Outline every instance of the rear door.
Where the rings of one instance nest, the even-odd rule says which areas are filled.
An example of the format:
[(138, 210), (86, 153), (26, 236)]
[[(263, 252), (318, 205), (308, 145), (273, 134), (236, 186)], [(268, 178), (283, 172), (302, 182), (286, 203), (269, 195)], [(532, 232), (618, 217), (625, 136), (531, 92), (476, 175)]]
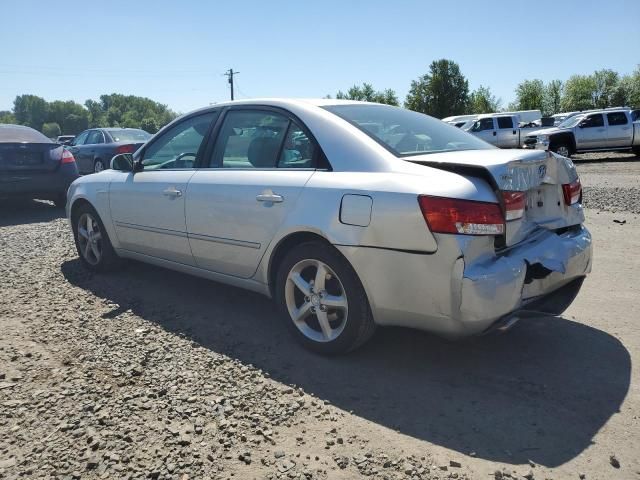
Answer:
[(188, 194), (187, 187), (189, 180), (195, 172), (195, 163), (213, 120), (216, 118), (217, 112), (209, 112), (184, 119), (153, 140), (140, 154), (144, 170), (140, 172), (119, 172), (115, 174), (110, 185), (109, 198), (112, 218), (117, 236), (122, 248), (138, 253), (187, 265), (193, 265), (193, 258), (186, 233), (185, 212), (185, 200)]
[(68, 149), (73, 155), (76, 161), (80, 173), (87, 173), (91, 169), (87, 170), (86, 161), (83, 157), (83, 148), (91, 131), (88, 130), (81, 133), (77, 136), (75, 138), (71, 144)]
[(627, 147), (631, 146), (633, 138), (633, 129), (628, 114), (625, 112), (612, 112), (606, 114), (608, 145), (610, 147)]
[(189, 183), (186, 207), (187, 227), (191, 247), (197, 266), (211, 271), (248, 279), (253, 276), (263, 255), (286, 216), (292, 210), (303, 187), (312, 175), (319, 158), (320, 151), (307, 129), (283, 111), (264, 108), (236, 108), (228, 109), (220, 127), (207, 167), (197, 171)]
[(604, 116), (600, 113), (587, 115), (578, 125), (575, 129), (576, 145), (577, 149), (584, 150), (602, 148), (607, 147), (607, 133), (604, 121)]
[(470, 130), (470, 132), (489, 143), (497, 146), (497, 131), (494, 119), (492, 118), (484, 118), (476, 121)]
[(516, 148), (519, 146), (518, 131), (514, 117), (510, 116), (500, 116), (495, 119), (497, 123), (497, 146), (501, 148)]

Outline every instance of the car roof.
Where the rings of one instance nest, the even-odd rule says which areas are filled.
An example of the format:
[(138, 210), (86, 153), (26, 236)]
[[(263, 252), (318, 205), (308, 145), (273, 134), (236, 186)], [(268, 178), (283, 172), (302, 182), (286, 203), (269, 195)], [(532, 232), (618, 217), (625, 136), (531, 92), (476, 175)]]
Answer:
[(0, 142), (5, 143), (53, 143), (52, 141), (40, 132), (32, 128), (26, 126), (11, 124), (0, 124)]

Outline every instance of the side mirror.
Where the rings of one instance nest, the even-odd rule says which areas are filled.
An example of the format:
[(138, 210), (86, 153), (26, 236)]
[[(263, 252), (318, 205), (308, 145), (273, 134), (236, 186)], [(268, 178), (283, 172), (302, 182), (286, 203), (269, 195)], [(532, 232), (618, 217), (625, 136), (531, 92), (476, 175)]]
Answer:
[(124, 171), (134, 171), (134, 166), (133, 155), (130, 153), (123, 153), (114, 156), (111, 160), (111, 164), (110, 165), (111, 169), (115, 170)]
[(584, 122), (579, 123), (578, 127), (581, 128), (586, 128), (584, 127), (588, 126), (587, 122), (582, 121)]

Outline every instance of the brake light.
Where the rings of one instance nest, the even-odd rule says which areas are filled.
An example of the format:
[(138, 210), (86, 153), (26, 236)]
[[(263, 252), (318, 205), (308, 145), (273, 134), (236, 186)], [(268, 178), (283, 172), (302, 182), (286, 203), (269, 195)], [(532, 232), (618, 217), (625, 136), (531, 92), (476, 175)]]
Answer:
[(503, 191), (502, 196), (505, 208), (505, 221), (515, 220), (523, 217), (525, 209), (525, 192), (513, 191)]
[(61, 164), (64, 164), (75, 163), (75, 159), (71, 152), (65, 149), (63, 149), (61, 160)]
[(563, 184), (562, 186), (565, 204), (569, 206), (580, 202), (582, 195), (582, 189), (580, 180), (576, 179), (575, 181), (569, 184)]
[(418, 201), (423, 215), (431, 231), (435, 233), (447, 233), (473, 235), (496, 235), (503, 234), (505, 230), (504, 219), (499, 205), (494, 203), (429, 196), (419, 196)]
[(121, 145), (116, 148), (116, 154), (131, 153), (133, 153), (135, 149), (134, 145)]

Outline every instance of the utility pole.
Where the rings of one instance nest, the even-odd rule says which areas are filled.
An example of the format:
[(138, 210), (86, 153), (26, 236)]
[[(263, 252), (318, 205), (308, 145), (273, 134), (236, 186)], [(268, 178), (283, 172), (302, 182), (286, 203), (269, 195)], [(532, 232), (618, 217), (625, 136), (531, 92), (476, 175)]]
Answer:
[(228, 81), (230, 85), (231, 100), (233, 101), (234, 99), (234, 84), (233, 79), (234, 75), (236, 75), (240, 73), (241, 72), (234, 72), (233, 69), (229, 69), (224, 75), (228, 77)]

